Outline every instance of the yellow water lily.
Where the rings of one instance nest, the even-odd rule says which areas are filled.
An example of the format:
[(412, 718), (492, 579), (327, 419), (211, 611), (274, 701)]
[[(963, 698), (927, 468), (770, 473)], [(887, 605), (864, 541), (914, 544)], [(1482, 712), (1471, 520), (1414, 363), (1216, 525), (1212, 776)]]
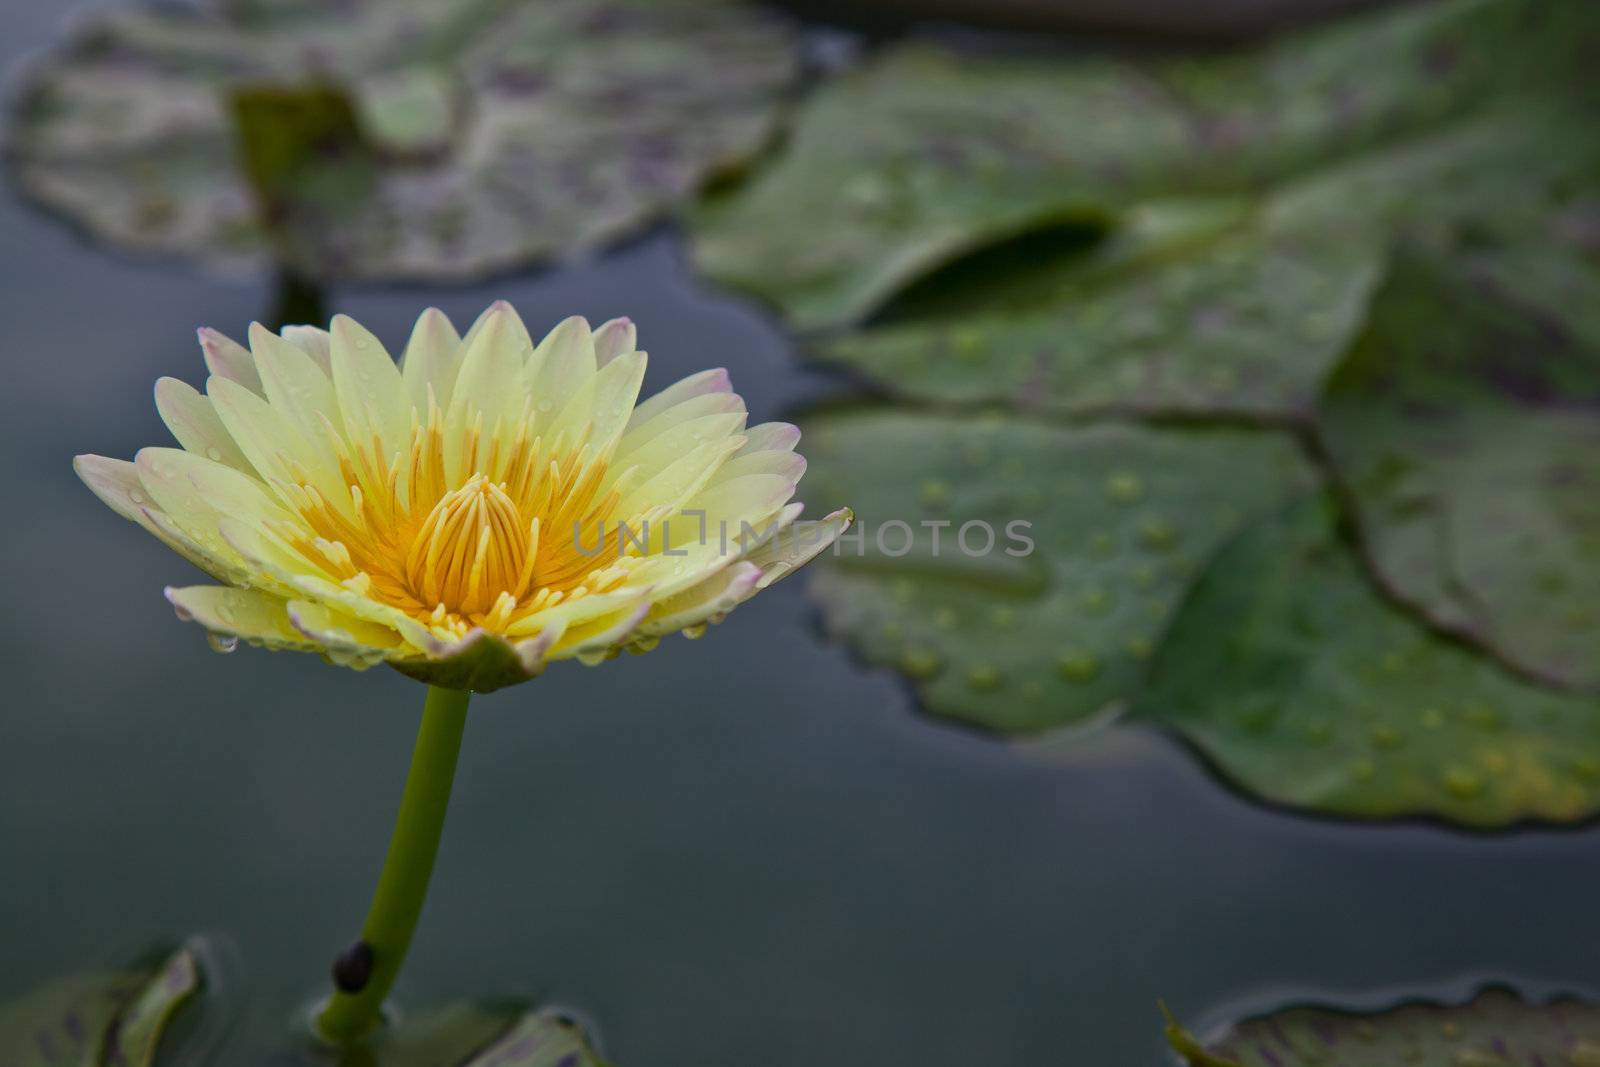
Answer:
[(647, 362), (630, 321), (616, 318), (593, 330), (583, 318), (568, 318), (535, 344), (513, 308), (499, 301), (461, 337), (437, 309), (421, 315), (397, 365), (373, 334), (345, 316), (329, 327), (250, 328), (248, 349), (209, 329), (199, 335), (210, 377), (204, 394), (173, 378), (157, 382), (156, 405), (180, 448), (145, 448), (130, 462), (89, 455), (76, 457), (75, 470), (101, 499), (223, 583), (166, 590), (181, 617), (201, 622), (216, 641), (311, 651), (358, 668), (383, 661), (430, 685), (394, 832), (361, 936), (334, 961), (335, 990), (316, 1017), (320, 1034), (339, 1043), (361, 1042), (376, 1028), (417, 924), (436, 855), (472, 693), (529, 679), (553, 659), (601, 660), (624, 648), (649, 649), (666, 633), (698, 631), (836, 541), (852, 518), (847, 508), (806, 523), (792, 498), (804, 468), (795, 427), (776, 422), (748, 428), (746, 408), (721, 369), (695, 374), (636, 404)]
[(527, 679), (555, 659), (599, 660), (624, 648), (646, 650), (667, 633), (696, 631), (815, 555), (839, 536), (851, 517), (841, 509), (816, 522), (796, 522), (802, 505), (791, 501), (806, 463), (794, 450), (799, 433), (783, 422), (746, 427), (747, 410), (722, 369), (695, 374), (636, 404), (647, 362), (630, 321), (616, 318), (594, 330), (579, 316), (564, 320), (535, 345), (517, 312), (499, 301), (461, 337), (440, 311), (420, 316), (398, 364), (371, 333), (346, 316), (329, 327), (250, 328), (248, 349), (212, 330), (200, 331), (209, 377), (204, 394), (170, 377), (155, 386), (158, 410), (181, 448), (143, 448), (132, 462), (85, 454), (74, 466), (100, 499), (225, 584), (167, 589), (172, 605), (223, 641), (310, 651), (355, 667), (384, 662), (430, 684), (482, 692)]

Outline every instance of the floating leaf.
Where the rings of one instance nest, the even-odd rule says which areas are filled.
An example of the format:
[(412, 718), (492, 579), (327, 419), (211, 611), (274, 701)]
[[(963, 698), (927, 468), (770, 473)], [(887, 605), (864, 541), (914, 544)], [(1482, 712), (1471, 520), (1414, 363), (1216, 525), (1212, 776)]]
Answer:
[(1526, 672), (1569, 686), (1600, 688), (1600, 422), (1600, 271), (1552, 242), (1533, 247), (1458, 252), (1448, 260), (1414, 254), (1402, 258), (1375, 304), (1368, 328), (1333, 378), (1322, 406), (1321, 430), (1330, 457), (1353, 498), (1364, 545), (1384, 584), (1440, 624), (1484, 644)]
[(328, 279), (462, 279), (589, 247), (635, 229), (681, 201), (709, 177), (739, 165), (769, 139), (779, 99), (796, 74), (792, 36), (782, 22), (730, 0), (359, 0), (332, 6), (287, 0), (211, 2), (122, 10), (99, 18), (31, 73), (16, 101), (9, 146), (16, 173), (29, 195), (114, 244), (142, 251), (185, 254), (220, 262), (257, 259), (269, 252), (306, 276)]
[(1570, 998), (1532, 1004), (1508, 990), (1492, 988), (1459, 1007), (1416, 1002), (1369, 1015), (1315, 1007), (1291, 1008), (1239, 1023), (1215, 1039), (1203, 1044), (1176, 1024), (1168, 1023), (1168, 1041), (1190, 1067), (1369, 1067), (1376, 1064), (1439, 1067), (1589, 1067), (1600, 1064), (1600, 1007)]
[[(1265, 197), (1153, 202), (1125, 211), (1120, 229), (1098, 247), (1051, 264), (1030, 263), (986, 280), (984, 298), (947, 299), (922, 299), (931, 308), (818, 346), (821, 356), (878, 380), (896, 396), (947, 403), (1005, 402), (1025, 410), (1072, 414), (1110, 410), (1163, 414), (1224, 414), (1271, 418), (1298, 417), (1310, 411), (1324, 378), (1365, 322), (1368, 300), (1384, 269), (1394, 227), (1478, 225), (1485, 214), (1500, 231), (1513, 231), (1525, 218), (1502, 205), (1540, 203), (1584, 165), (1600, 163), (1600, 140), (1578, 135), (1561, 113), (1515, 112), (1478, 119), (1291, 183)], [(1419, 190), (1450, 190), (1418, 201)]]
[(1001, 731), (1029, 734), (1079, 722), (1114, 709), (1136, 687), (1169, 616), (1199, 567), (1242, 523), (1306, 490), (1314, 478), (1288, 436), (1244, 429), (1161, 429), (1111, 425), (1076, 429), (993, 418), (857, 410), (818, 415), (808, 421), (810, 480), (821, 497), (859, 502), (858, 524), (813, 583), (830, 631), (846, 639), (870, 662), (896, 667), (913, 679), (925, 704), (936, 713)]
[(186, 946), (147, 965), (84, 974), (62, 979), (0, 1007), (0, 1062), (9, 1067), (149, 1067), (154, 1063), (162, 1032), (176, 1010), (199, 991), (202, 980), (195, 950)]
[[(1119, 230), (1129, 207), (1153, 200), (1238, 195), (1253, 199), (1333, 167), (1406, 154), (1406, 147), (1542, 92), (1556, 100), (1576, 85), (1600, 27), (1591, 5), (1523, 0), (1448, 0), (1405, 7), (1278, 41), (1249, 54), (1144, 63), (961, 55), (920, 45), (902, 47), (821, 89), (807, 106), (782, 157), (747, 186), (705, 206), (695, 217), (695, 258), (712, 276), (772, 300), (799, 327), (858, 321), (907, 284), (965, 253), (1039, 228), (1073, 220)], [(1337, 314), (1359, 286), (1344, 273), (1371, 271), (1361, 256), (1344, 264), (1341, 232), (1333, 231), (1331, 252), (1299, 234), (1311, 275), (1332, 271), (1336, 278), (1291, 279), (1291, 292), (1278, 296), (1248, 271), (1223, 270), (1251, 288), (1236, 314), (1278, 320), (1275, 304), (1298, 301), (1285, 338), (1299, 345), (1307, 314)], [(1148, 321), (1176, 302), (1178, 311), (1133, 344), (1160, 349), (1200, 316), (1202, 328), (1226, 334), (1234, 314), (1200, 268), (1186, 273), (1180, 265), (1119, 300), (1115, 288), (1101, 299), (1107, 316), (1150, 295), (1163, 301), (1141, 318)], [(1294, 213), (1269, 204), (1236, 236), (1218, 239), (1217, 257), (1260, 255), (1262, 245), (1293, 264)], [(1019, 349), (1027, 370), (1039, 353), (1026, 328), (1017, 338), (995, 337), (991, 350)], [(1440, 196), (1441, 186), (1427, 182), (1404, 189), (1413, 199)], [(1506, 158), (1522, 152), (1512, 119)], [(1031, 379), (1013, 368), (1007, 387)], [(1236, 330), (1260, 350), (1247, 324)], [(1331, 288), (1336, 307), (1317, 300)], [(1368, 209), (1356, 200), (1345, 215)]]
[(1337, 536), (1330, 501), (1317, 496), (1245, 531), (1215, 559), (1172, 622), (1130, 715), (1167, 725), (1185, 735), (1228, 776), (1253, 794), (1279, 803), (1342, 815), (1372, 817), (1423, 814), (1481, 827), (1501, 826), (1529, 818), (1569, 821), (1600, 811), (1600, 701), (1539, 688), (1393, 608), (1373, 587), (1354, 553)]

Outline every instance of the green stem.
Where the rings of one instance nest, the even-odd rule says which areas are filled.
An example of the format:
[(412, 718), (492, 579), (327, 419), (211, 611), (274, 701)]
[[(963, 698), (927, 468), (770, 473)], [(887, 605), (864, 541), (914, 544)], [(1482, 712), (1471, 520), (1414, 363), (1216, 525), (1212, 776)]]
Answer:
[(384, 1002), (400, 970), (422, 908), (434, 864), (452, 786), (471, 693), (430, 686), (397, 819), (386, 858), (357, 949), (370, 954), (370, 972), (359, 985), (358, 989), (336, 988), (316, 1021), (323, 1036), (338, 1043), (355, 1043), (366, 1037), (378, 1023)]

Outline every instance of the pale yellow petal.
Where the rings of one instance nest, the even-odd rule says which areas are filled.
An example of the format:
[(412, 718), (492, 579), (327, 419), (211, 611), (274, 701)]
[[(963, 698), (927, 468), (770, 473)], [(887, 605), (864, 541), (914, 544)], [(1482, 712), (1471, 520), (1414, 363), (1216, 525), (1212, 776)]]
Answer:
[(746, 521), (752, 525), (770, 518), (793, 494), (795, 486), (792, 480), (775, 474), (747, 474), (723, 480), (715, 479), (694, 497), (685, 509), (702, 509), (714, 520), (727, 520), (732, 526)]
[(331, 339), (329, 331), (310, 325), (285, 325), (279, 333), (284, 339), (302, 349), (325, 374), (331, 374)]
[(186, 383), (170, 377), (162, 377), (155, 386), (155, 398), (159, 414), (175, 438), (184, 449), (247, 473), (254, 473), (253, 468), (224, 426), (209, 399)]
[(639, 404), (630, 422), (629, 429), (643, 425), (662, 413), (688, 400), (707, 394), (731, 394), (731, 381), (725, 368), (716, 368), (697, 373), (682, 379)]
[(562, 321), (542, 339), (529, 360), (529, 386), (540, 426), (548, 426), (567, 401), (578, 393), (579, 389), (595, 375), (597, 369), (595, 353), (589, 324), (582, 317), (572, 316)]
[(748, 475), (765, 474), (781, 477), (793, 484), (798, 482), (807, 467), (806, 460), (795, 452), (784, 450), (770, 450), (750, 452), (747, 445), (728, 460), (718, 473), (719, 480), (727, 480)]
[(207, 555), (233, 568), (241, 568), (245, 561), (219, 534), (219, 524), (225, 519), (236, 519), (262, 525), (291, 520), (275, 499), (258, 480), (235, 469), (187, 451), (168, 448), (144, 448), (136, 456), (135, 463), (143, 489), (168, 520)]
[(347, 438), (358, 447), (364, 447), (375, 437), (381, 442), (383, 462), (387, 463), (410, 444), (411, 411), (399, 368), (378, 339), (348, 316), (340, 315), (333, 318), (331, 336), (331, 358), (332, 381)]
[(747, 440), (743, 453), (767, 451), (793, 451), (801, 437), (800, 429), (792, 424), (783, 422), (768, 422), (749, 428), (744, 432)]
[(632, 320), (626, 317), (619, 317), (607, 321), (594, 330), (593, 342), (597, 364), (602, 367), (619, 356), (635, 351), (637, 346), (637, 330)]
[(742, 438), (733, 437), (709, 441), (680, 456), (653, 476), (635, 483), (624, 491), (615, 510), (616, 516), (626, 520), (653, 509), (660, 509), (668, 513), (675, 513), (709, 483), (722, 463), (744, 443)]
[(277, 650), (314, 651), (317, 643), (294, 628), (290, 620), (285, 599), (262, 591), (224, 586), (166, 587), (165, 594), (181, 620), (197, 622), (211, 633), (230, 638), (242, 639), (251, 644)]
[(289, 601), (287, 612), (290, 622), (297, 631), (317, 644), (320, 650), (340, 664), (358, 667), (378, 662), (405, 651), (405, 643), (394, 630), (344, 613), (325, 604), (302, 600)]
[(262, 394), (262, 383), (252, 355), (249, 350), (216, 330), (204, 326), (198, 332), (204, 360), (210, 374), (230, 380), (258, 394)]
[(762, 576), (756, 588), (763, 589), (798, 569), (835, 544), (855, 519), (850, 508), (841, 508), (818, 520), (785, 524), (782, 530), (747, 553), (745, 559), (761, 569)]
[(637, 471), (633, 476), (635, 482), (653, 477), (687, 452), (706, 444), (727, 440), (739, 435), (741, 450), (746, 442), (741, 433), (747, 417), (743, 411), (727, 411), (688, 419), (641, 443), (626, 435), (612, 458), (612, 472), (618, 477), (630, 470)]
[[(529, 340), (520, 320), (508, 305), (496, 304), (476, 323), (463, 342), (463, 354), (452, 393), (446, 422), (447, 464), (457, 483), (474, 470), (478, 457), (487, 453), (490, 437), (498, 426), (509, 431), (529, 408), (529, 389), (524, 367)], [(465, 447), (469, 433), (475, 425), (480, 431), (477, 455), (469, 455)]]
[(572, 442), (583, 439), (600, 457), (609, 456), (617, 444), (629, 418), (646, 370), (647, 357), (645, 353), (635, 351), (614, 359), (589, 378), (565, 404), (545, 434), (547, 440)]
[(721, 569), (704, 581), (676, 595), (657, 602), (638, 628), (640, 635), (660, 636), (705, 623), (730, 611), (754, 591), (761, 576), (760, 568), (747, 561), (739, 561)]
[(572, 627), (583, 627), (599, 619), (607, 619), (634, 611), (641, 603), (648, 602), (649, 589), (631, 587), (611, 592), (587, 595), (566, 600), (555, 606), (545, 608), (516, 620), (506, 631), (510, 636), (519, 637), (537, 634), (552, 627), (564, 635)]
[(452, 389), (461, 353), (461, 339), (448, 317), (437, 308), (428, 308), (417, 320), (401, 359), (402, 379), (410, 405), (420, 418), (425, 418), (428, 410), (430, 387), (435, 400), (442, 410), (449, 410)]
[[(220, 419), (251, 465), (288, 503), (293, 499), (286, 495), (292, 487), (308, 484), (343, 515), (353, 514), (348, 488), (344, 482), (329, 447), (320, 446), (266, 400), (228, 380), (212, 377), (207, 384), (207, 392)], [(326, 442), (331, 430), (323, 426), (316, 439)]]
[(73, 464), (75, 472), (98, 498), (120, 516), (137, 524), (196, 566), (216, 576), (218, 569), (176, 529), (166, 522), (140, 479), (137, 467), (132, 462), (87, 454), (75, 457)]

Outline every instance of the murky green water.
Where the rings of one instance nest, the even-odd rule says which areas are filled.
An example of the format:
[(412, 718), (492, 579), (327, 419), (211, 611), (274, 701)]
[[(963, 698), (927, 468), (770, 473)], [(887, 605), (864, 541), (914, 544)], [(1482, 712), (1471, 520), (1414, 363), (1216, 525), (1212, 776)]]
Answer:
[[(802, 579), (759, 598), (705, 638), (591, 670), (562, 664), (537, 682), (476, 701), (435, 887), (399, 996), (411, 1008), (481, 994), (546, 994), (586, 1013), (621, 1067), (1161, 1064), (1155, 998), (1199, 1022), (1305, 994), (1342, 998), (1381, 987), (1451, 988), (1479, 973), (1578, 990), (1595, 981), (1600, 829), (1471, 838), (1427, 826), (1352, 827), (1265, 811), (1222, 790), (1167, 739), (1140, 731), (1107, 734), (1054, 765), (919, 717), (894, 677), (861, 669), (815, 634)], [(0, 714), (0, 1000), (53, 973), (120, 956), (154, 939), (206, 930), (227, 939), (240, 964), (225, 1063), (260, 1063), (289, 1042), (288, 1019), (322, 988), (328, 959), (355, 931), (381, 859), (423, 691), (390, 671), (355, 675), (304, 657), (249, 651), (219, 657), (161, 601), (161, 586), (195, 578), (177, 558), (97, 504), (68, 468), (74, 451), (123, 455), (166, 438), (149, 395), (156, 376), (203, 377), (193, 327), (209, 323), (236, 334), (270, 302), (263, 280), (220, 281), (180, 267), (122, 262), (85, 247), (5, 194), (0, 204), (3, 460), (6, 703)], [(789, 343), (756, 308), (704, 288), (685, 272), (676, 240), (659, 234), (591, 264), (466, 291), (334, 292), (332, 303), (397, 341), (424, 303), (438, 303), (461, 323), (502, 295), (536, 325), (570, 314), (634, 316), (653, 361), (647, 391), (703, 366), (726, 364), (757, 418), (769, 418), (834, 386), (796, 367)], [(13, 1), (0, 14), (0, 57), (9, 62), (49, 40), (60, 14), (48, 0)]]

